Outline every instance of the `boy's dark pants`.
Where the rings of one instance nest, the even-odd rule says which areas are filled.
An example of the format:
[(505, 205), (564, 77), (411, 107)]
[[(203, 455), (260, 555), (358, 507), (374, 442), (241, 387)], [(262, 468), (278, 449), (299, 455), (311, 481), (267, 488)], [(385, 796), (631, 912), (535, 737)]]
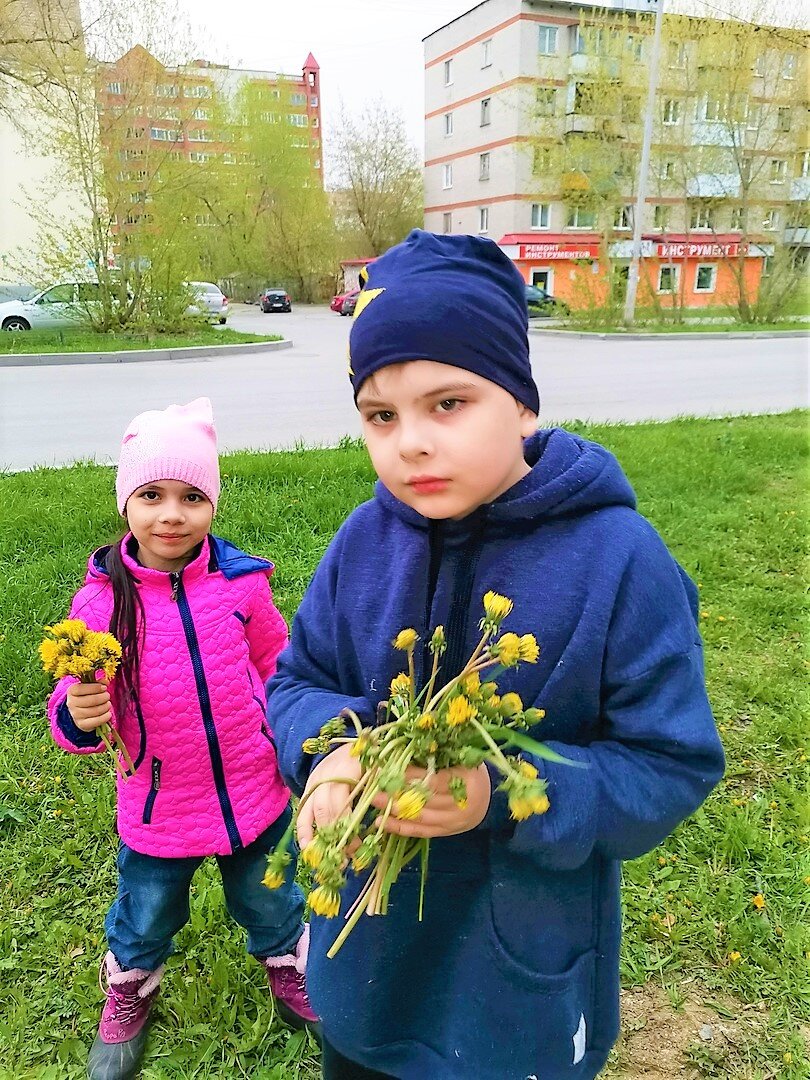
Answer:
[(396, 1077), (363, 1067), (342, 1056), (323, 1039), (322, 1052), (322, 1074), (323, 1080), (396, 1080)]
[[(189, 890), (194, 873), (204, 861), (203, 857), (163, 858), (138, 853), (121, 843), (118, 856), (118, 894), (106, 917), (105, 927), (109, 948), (122, 968), (154, 970), (171, 954), (173, 937), (189, 920)], [(268, 854), (281, 838), (289, 822), (291, 812), (288, 806), (278, 819), (252, 843), (236, 854), (216, 856), (223, 884), (227, 909), (234, 920), (248, 931), (247, 951), (256, 957), (292, 955), (302, 931), (303, 896), (294, 879), (295, 862), (288, 867), (285, 884), (273, 891), (262, 884)]]

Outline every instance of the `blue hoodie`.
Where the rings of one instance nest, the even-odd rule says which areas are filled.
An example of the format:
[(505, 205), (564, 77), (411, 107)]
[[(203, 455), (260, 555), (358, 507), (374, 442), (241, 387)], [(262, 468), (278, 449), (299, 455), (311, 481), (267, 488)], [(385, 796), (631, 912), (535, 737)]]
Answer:
[[(359, 507), (338, 531), (306, 592), (269, 690), (268, 712), (278, 738), (280, 770), (293, 790), (303, 790), (313, 759), (302, 753), (302, 742), (348, 705), (369, 725), (403, 659), (390, 643), (400, 628), (415, 627), (424, 642), (441, 623), (450, 641), (443, 674), (457, 673), (476, 643), (484, 593), (490, 589), (512, 598), (515, 607), (502, 628), (537, 636), (541, 660), (501, 675), (498, 687), (547, 712), (532, 734), (587, 769), (533, 760), (548, 782), (549, 812), (519, 823), (510, 820), (505, 793), (494, 792), (484, 822), (464, 835), (432, 840), (423, 921), (418, 922), (419, 869), (407, 866), (394, 887), (386, 917), (362, 918), (334, 960), (324, 956), (343, 923), (313, 916), (307, 987), (328, 1041), (349, 1060), (405, 1080), (591, 1080), (604, 1064), (619, 1029), (620, 862), (649, 852), (702, 803), (722, 775), (724, 760), (705, 690), (695, 588), (650, 524), (636, 512), (633, 491), (614, 457), (606, 449), (559, 429), (540, 431), (525, 443), (531, 472), (497, 500), (460, 521), (429, 522), (377, 484), (375, 499)], [(341, 913), (352, 903), (366, 877), (349, 873)]]

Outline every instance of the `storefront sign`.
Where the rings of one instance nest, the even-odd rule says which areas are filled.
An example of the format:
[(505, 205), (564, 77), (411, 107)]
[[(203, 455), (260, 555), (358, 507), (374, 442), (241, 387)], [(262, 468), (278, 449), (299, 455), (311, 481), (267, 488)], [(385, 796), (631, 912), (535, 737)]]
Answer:
[(520, 244), (519, 249), (518, 259), (542, 262), (548, 261), (585, 259), (590, 260), (598, 258), (599, 252), (599, 244), (584, 243), (580, 245), (548, 242), (544, 243)]
[(749, 253), (747, 244), (735, 242), (726, 243), (704, 242), (664, 242), (656, 244), (656, 253), (659, 258), (666, 259), (701, 258), (707, 259), (728, 258), (733, 258), (741, 255), (745, 256)]

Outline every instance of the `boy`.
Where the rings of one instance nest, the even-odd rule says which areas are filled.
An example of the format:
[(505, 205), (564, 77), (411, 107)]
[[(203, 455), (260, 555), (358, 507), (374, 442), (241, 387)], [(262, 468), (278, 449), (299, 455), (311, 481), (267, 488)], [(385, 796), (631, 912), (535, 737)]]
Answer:
[[(498, 688), (547, 713), (532, 734), (585, 768), (527, 758), (548, 782), (549, 812), (515, 823), (488, 767), (462, 771), (470, 799), (462, 811), (447, 794), (450, 769), (435, 775), (435, 794), (416, 821), (389, 819), (390, 832), (433, 837), (422, 921), (418, 921), (419, 869), (412, 864), (401, 873), (385, 917), (362, 918), (334, 960), (325, 956), (343, 921), (313, 918), (307, 984), (325, 1036), (323, 1075), (331, 1080), (393, 1077), (402, 1080), (591, 1080), (604, 1064), (619, 1028), (620, 862), (650, 851), (701, 803), (723, 774), (723, 756), (705, 691), (694, 587), (651, 526), (635, 512), (634, 494), (614, 458), (601, 447), (562, 430), (536, 430), (539, 399), (530, 368), (524, 281), (495, 243), (473, 236), (436, 236), (417, 230), (370, 266), (350, 337), (350, 375), (368, 449), (379, 479), (374, 499), (355, 510), (336, 535), (307, 590), (269, 690), (269, 712), (278, 738), (281, 773), (296, 792), (317, 788), (298, 820), (300, 844), (345, 809), (346, 785), (328, 780), (358, 776), (358, 764), (344, 745), (317, 761), (301, 752), (302, 742), (347, 706), (370, 725), (402, 660), (390, 643), (400, 629), (412, 626), (425, 644), (438, 624), (445, 628), (444, 680), (458, 672), (477, 641), (483, 594), (490, 589), (515, 601), (504, 628), (537, 636), (541, 660), (500, 675)], [(343, 915), (366, 879), (350, 873), (341, 909)], [(423, 683), (428, 658), (417, 651), (417, 686)]]

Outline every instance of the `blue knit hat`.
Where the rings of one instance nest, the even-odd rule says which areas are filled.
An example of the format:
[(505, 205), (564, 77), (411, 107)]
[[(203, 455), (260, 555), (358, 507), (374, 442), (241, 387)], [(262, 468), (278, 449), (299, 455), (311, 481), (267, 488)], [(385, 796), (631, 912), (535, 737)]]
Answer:
[(415, 228), (405, 240), (368, 265), (368, 280), (358, 297), (349, 344), (349, 372), (355, 396), (366, 379), (381, 368), (399, 362), (423, 359), (448, 364), (470, 371), (502, 387), (533, 412), (539, 412), (539, 394), (531, 372), (527, 331), (528, 321), (524, 282), (516, 267), (494, 241), (471, 235), (436, 235)]

